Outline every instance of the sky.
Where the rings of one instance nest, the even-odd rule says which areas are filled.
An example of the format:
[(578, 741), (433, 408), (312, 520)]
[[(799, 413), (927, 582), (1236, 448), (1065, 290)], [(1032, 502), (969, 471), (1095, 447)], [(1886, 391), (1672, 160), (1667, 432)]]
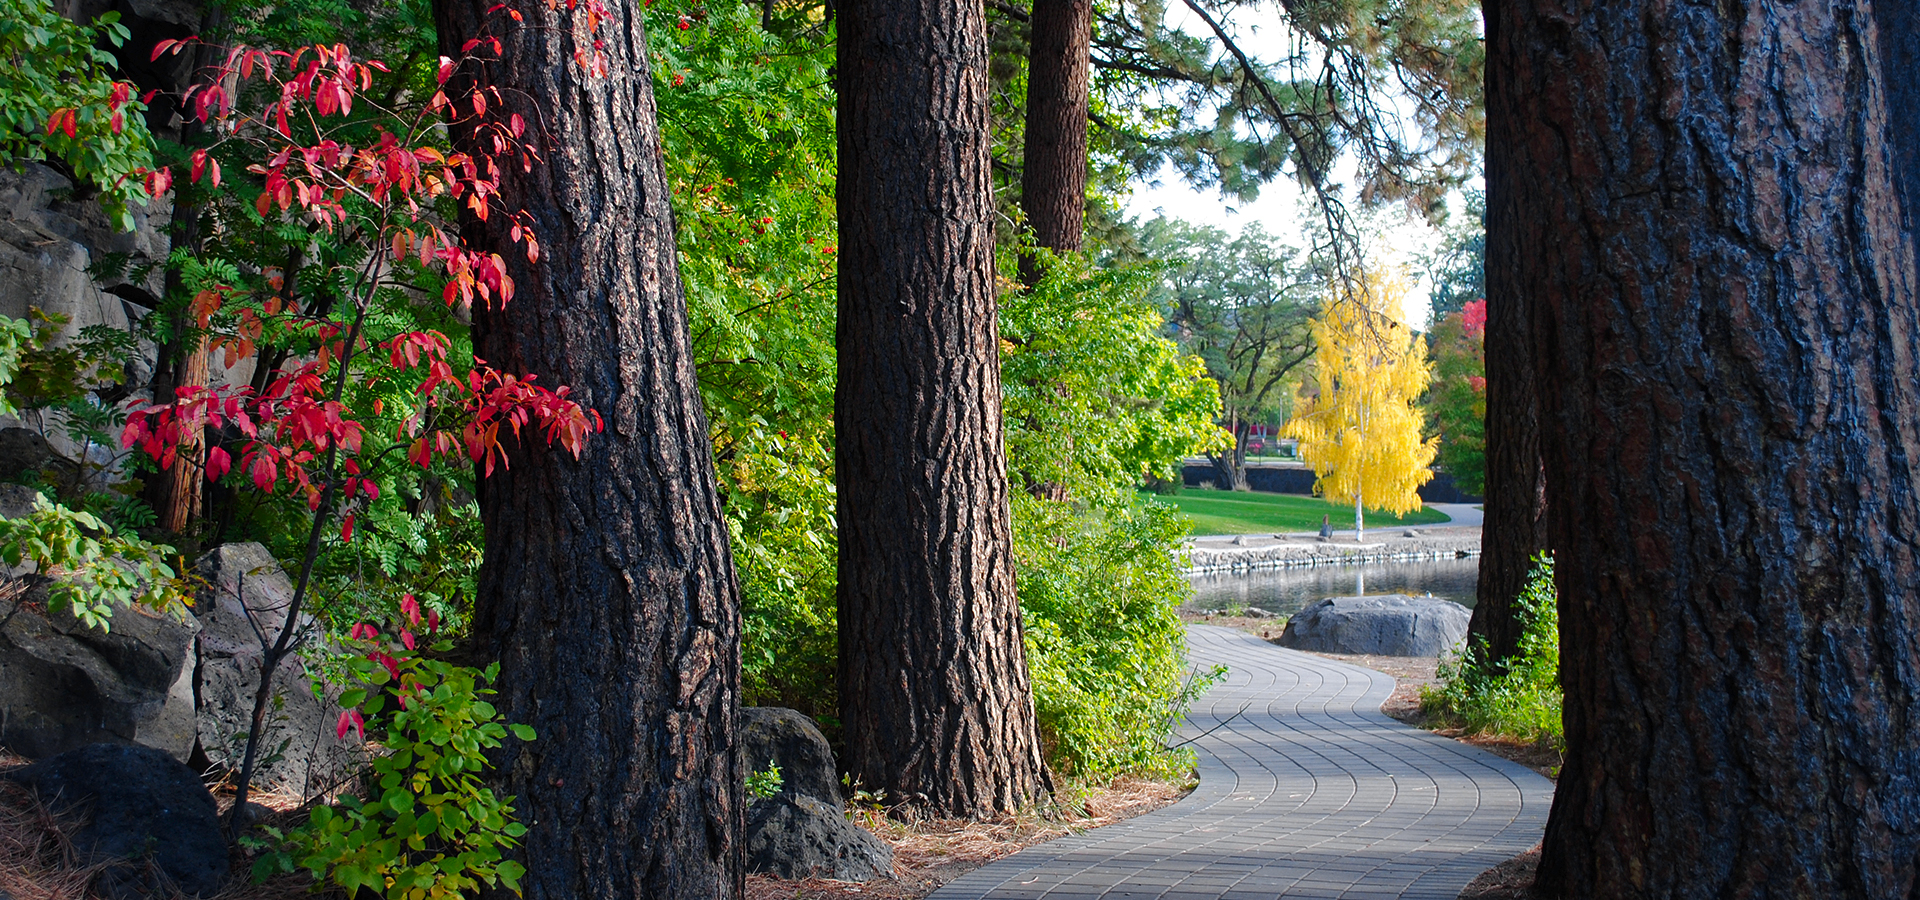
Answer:
[[(1304, 246), (1302, 217), (1311, 214), (1302, 200), (1302, 190), (1289, 178), (1283, 177), (1267, 185), (1255, 201), (1245, 204), (1223, 196), (1215, 189), (1194, 189), (1178, 172), (1167, 166), (1153, 182), (1135, 182), (1123, 213), (1144, 222), (1160, 216), (1213, 226), (1237, 235), (1247, 224), (1258, 221), (1267, 232), (1294, 246)], [(1437, 243), (1439, 234), (1418, 219), (1403, 221), (1391, 211), (1378, 223), (1399, 222), (1379, 232), (1368, 252), (1390, 265), (1405, 266), (1411, 287), (1406, 303), (1406, 313), (1413, 327), (1425, 329), (1428, 317), (1428, 283), (1415, 264), (1418, 255)]]
[[(1164, 166), (1156, 178), (1134, 184), (1123, 213), (1144, 222), (1161, 215), (1198, 224), (1210, 225), (1237, 235), (1248, 223), (1259, 222), (1266, 231), (1297, 247), (1305, 244), (1300, 223), (1308, 211), (1297, 183), (1284, 176), (1267, 185), (1255, 201), (1244, 204), (1223, 196), (1215, 189), (1194, 189), (1172, 166)], [(1429, 315), (1428, 282), (1414, 264), (1417, 256), (1439, 242), (1439, 235), (1422, 221), (1405, 219), (1395, 212), (1364, 220), (1382, 227), (1367, 252), (1391, 265), (1405, 266), (1411, 287), (1405, 311), (1413, 327), (1424, 329)], [(1233, 18), (1223, 23), (1238, 44), (1252, 56), (1272, 58), (1283, 54), (1276, 44), (1289, 38), (1276, 4), (1237, 8)], [(1168, 11), (1168, 23), (1192, 33), (1205, 33), (1205, 24), (1175, 3)], [(1353, 181), (1353, 164), (1349, 161), (1335, 166), (1335, 180)]]

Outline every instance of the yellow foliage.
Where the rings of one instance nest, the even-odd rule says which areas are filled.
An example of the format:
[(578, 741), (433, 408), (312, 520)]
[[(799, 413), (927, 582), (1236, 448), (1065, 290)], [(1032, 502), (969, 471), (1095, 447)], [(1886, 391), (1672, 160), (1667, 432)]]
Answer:
[(1350, 502), (1400, 515), (1421, 507), (1416, 490), (1433, 476), (1429, 468), (1437, 453), (1438, 438), (1422, 440), (1424, 418), (1416, 403), (1431, 377), (1425, 342), (1401, 321), (1405, 282), (1401, 277), (1370, 271), (1364, 273), (1364, 290), (1349, 289), (1328, 301), (1312, 325), (1316, 346), (1313, 374), (1285, 433), (1300, 440), (1299, 455), (1316, 471), (1316, 490), (1333, 502)]

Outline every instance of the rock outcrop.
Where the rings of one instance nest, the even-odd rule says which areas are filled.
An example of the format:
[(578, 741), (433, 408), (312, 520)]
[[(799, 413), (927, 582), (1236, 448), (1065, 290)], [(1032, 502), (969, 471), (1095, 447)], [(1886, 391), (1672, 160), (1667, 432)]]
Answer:
[(65, 611), (50, 617), (30, 607), (31, 598), (45, 594), (37, 591), (0, 602), (0, 743), (30, 758), (44, 757), (100, 742), (142, 744), (165, 752), (176, 760), (185, 761), (193, 749), (196, 733), (193, 689), (193, 644), (200, 627), (192, 620), (182, 621), (136, 608), (115, 611), (110, 632), (87, 628)]
[[(220, 545), (200, 560), (199, 571), (207, 586), (194, 608), (202, 627), (198, 637), (197, 722), (199, 745), (211, 763), (237, 770), (241, 766), (264, 654), (260, 633), (273, 639), (286, 621), (294, 592), (290, 579), (264, 547), (256, 542)], [(356, 758), (354, 747), (335, 736), (334, 722), (339, 711), (315, 694), (303, 659), (296, 653), (282, 660), (273, 677), (274, 704), (269, 708), (254, 783), (307, 795), (333, 784)], [(303, 614), (301, 629), (317, 627)]]
[[(194, 643), (201, 626), (193, 619), (177, 619), (139, 608), (116, 610), (109, 632), (88, 628), (68, 613), (46, 614), (45, 587), (9, 579), (0, 588), (0, 743), (30, 758), (45, 757), (98, 742), (131, 743), (155, 747), (184, 762), (195, 744)], [(31, 513), (40, 495), (20, 485), (0, 485), (0, 517), (13, 518)]]

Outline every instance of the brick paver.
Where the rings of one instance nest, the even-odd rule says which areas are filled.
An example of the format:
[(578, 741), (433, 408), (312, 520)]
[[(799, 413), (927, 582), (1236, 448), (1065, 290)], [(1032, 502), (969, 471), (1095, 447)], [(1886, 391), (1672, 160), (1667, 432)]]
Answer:
[(1200, 784), (1192, 794), (1173, 806), (1115, 825), (1036, 846), (969, 873), (933, 893), (932, 900), (1121, 900), (1271, 900), (1282, 897), (1322, 900), (1452, 900), (1477, 874), (1539, 842), (1551, 800), (1552, 784), (1529, 769), (1466, 745), (1403, 725), (1377, 711), (1395, 685), (1388, 675), (1281, 648), (1240, 632), (1197, 624), (1189, 629), (1190, 653), (1196, 665), (1226, 664), (1231, 674), (1196, 703), (1181, 734), (1194, 738), (1200, 761)]

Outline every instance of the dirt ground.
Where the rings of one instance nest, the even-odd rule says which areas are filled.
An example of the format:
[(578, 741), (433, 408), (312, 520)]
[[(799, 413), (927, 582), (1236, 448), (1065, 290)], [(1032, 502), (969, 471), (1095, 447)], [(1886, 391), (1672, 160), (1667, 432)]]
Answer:
[(1542, 849), (1537, 844), (1534, 848), (1483, 873), (1459, 895), (1459, 900), (1531, 900), (1534, 896), (1532, 888)]

